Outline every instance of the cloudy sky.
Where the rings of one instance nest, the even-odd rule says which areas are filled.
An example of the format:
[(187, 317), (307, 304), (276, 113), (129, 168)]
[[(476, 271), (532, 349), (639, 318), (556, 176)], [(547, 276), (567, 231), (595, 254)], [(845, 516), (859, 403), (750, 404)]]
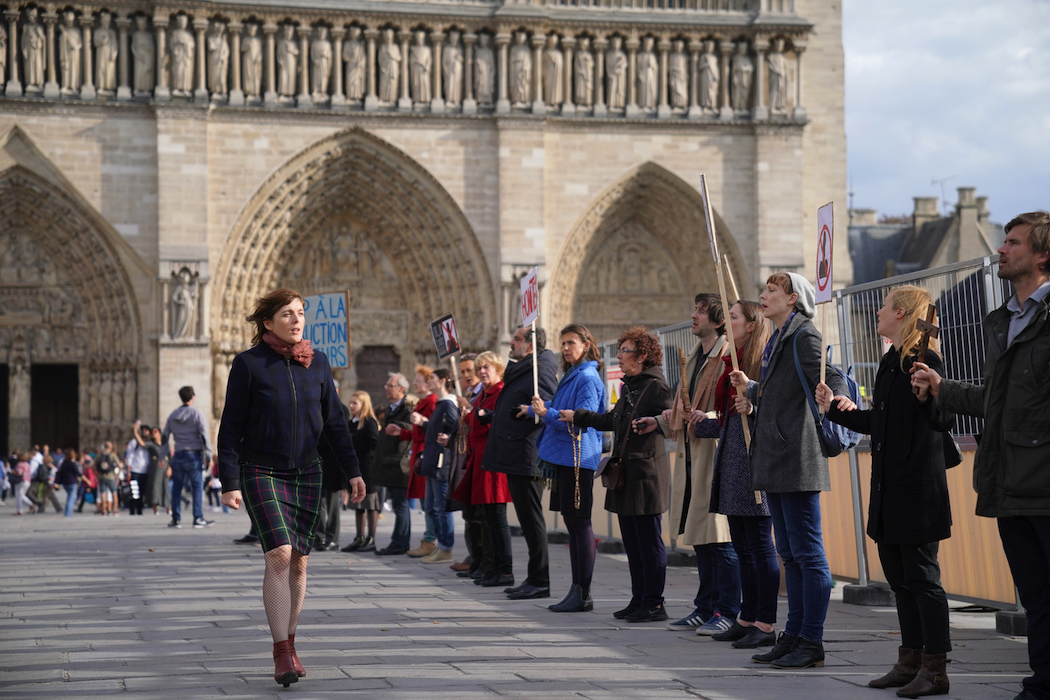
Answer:
[(957, 186), (976, 186), (978, 195), (988, 195), (992, 220), (1003, 224), (1019, 212), (1050, 208), (1050, 0), (844, 0), (843, 14), (846, 67), (846, 122), (849, 173), (854, 207), (877, 209), (880, 214), (911, 214), (913, 196), (941, 196), (941, 186), (931, 181), (943, 178), (947, 203), (954, 206)]

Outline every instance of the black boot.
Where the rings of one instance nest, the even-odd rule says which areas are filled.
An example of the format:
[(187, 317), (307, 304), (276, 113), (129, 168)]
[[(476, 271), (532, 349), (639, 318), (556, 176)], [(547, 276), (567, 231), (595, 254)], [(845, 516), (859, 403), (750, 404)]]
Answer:
[(572, 584), (565, 597), (559, 602), (548, 606), (548, 609), (553, 611), (560, 612), (561, 610), (557, 610), (555, 609), (563, 607), (571, 601), (576, 594), (577, 584)]
[(785, 633), (782, 632), (776, 643), (770, 651), (764, 654), (757, 654), (752, 656), (752, 660), (758, 663), (767, 664), (771, 663), (790, 653), (799, 640), (796, 636)]
[(782, 669), (802, 669), (814, 667), (823, 667), (825, 658), (823, 647), (821, 643), (799, 638), (791, 652), (772, 662), (770, 667)]
[(551, 610), (555, 612), (580, 612), (593, 610), (593, 601), (590, 596), (588, 589), (584, 589), (578, 585), (573, 585), (570, 591), (570, 595), (560, 603), (549, 608)]

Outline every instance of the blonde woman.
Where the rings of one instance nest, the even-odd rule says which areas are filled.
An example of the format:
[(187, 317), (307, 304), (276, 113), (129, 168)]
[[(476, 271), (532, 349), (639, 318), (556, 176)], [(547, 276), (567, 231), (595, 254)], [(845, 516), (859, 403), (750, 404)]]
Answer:
[[(381, 487), (372, 485), (369, 472), (372, 456), (379, 439), (379, 426), (373, 408), (370, 396), (366, 391), (355, 391), (351, 396), (348, 406), (351, 414), (350, 431), (362, 476), (366, 484), (366, 494), (364, 500), (356, 504), (356, 536), (353, 542), (341, 550), (345, 552), (360, 551), (375, 551), (375, 537), (378, 515), (384, 500)], [(367, 518), (367, 535), (364, 527)]]

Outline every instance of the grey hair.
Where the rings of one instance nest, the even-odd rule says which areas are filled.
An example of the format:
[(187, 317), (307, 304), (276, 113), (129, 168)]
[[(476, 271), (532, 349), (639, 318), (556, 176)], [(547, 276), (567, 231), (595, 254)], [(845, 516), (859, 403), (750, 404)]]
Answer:
[(396, 378), (398, 385), (406, 391), (410, 388), (410, 384), (404, 375), (400, 373), (390, 372), (388, 374), (388, 378)]

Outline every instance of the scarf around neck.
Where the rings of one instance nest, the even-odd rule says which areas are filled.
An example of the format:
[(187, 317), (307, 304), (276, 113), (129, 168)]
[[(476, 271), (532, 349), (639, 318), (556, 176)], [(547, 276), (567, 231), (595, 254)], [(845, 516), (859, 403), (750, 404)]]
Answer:
[(294, 359), (304, 366), (305, 368), (309, 368), (314, 355), (314, 351), (311, 346), (309, 340), (303, 339), (293, 345), (288, 344), (276, 336), (272, 331), (268, 331), (264, 335), (262, 339), (272, 349), (286, 359)]

